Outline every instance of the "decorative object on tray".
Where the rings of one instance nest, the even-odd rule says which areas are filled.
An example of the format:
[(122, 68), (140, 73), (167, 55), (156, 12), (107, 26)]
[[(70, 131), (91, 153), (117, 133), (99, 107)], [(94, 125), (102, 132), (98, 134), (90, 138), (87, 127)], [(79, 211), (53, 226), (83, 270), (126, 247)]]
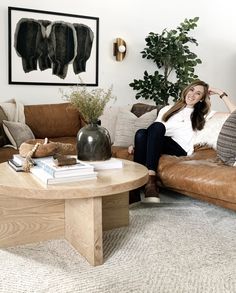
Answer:
[(22, 157), (26, 157), (29, 151), (30, 152), (31, 151), (36, 143), (39, 143), (39, 146), (35, 152), (33, 156), (33, 157), (37, 158), (55, 155), (57, 152), (57, 154), (66, 155), (74, 155), (76, 151), (74, 144), (55, 142), (51, 142), (46, 138), (44, 139), (34, 139), (28, 140), (21, 144), (19, 148), (19, 152)]
[(82, 87), (72, 87), (70, 93), (62, 93), (62, 97), (71, 103), (72, 106), (78, 109), (84, 120), (88, 125), (87, 125), (80, 129), (77, 135), (77, 155), (78, 159), (86, 161), (105, 160), (109, 159), (112, 155), (111, 150), (111, 141), (110, 136), (108, 130), (98, 124), (99, 117), (102, 115), (105, 107), (108, 102), (113, 99), (117, 99), (112, 95), (112, 86), (106, 91), (100, 88), (97, 88), (90, 91), (84, 86)]
[(59, 166), (72, 165), (76, 164), (76, 158), (71, 156), (63, 155), (59, 154), (55, 154), (53, 157), (53, 161), (56, 166)]
[(40, 139), (37, 139), (29, 140), (21, 144), (19, 148), (19, 153), (24, 159), (25, 157), (25, 162), (23, 164), (23, 170), (26, 172), (30, 172), (30, 168), (34, 165), (34, 160), (33, 162), (32, 158), (38, 158), (50, 156), (58, 154), (59, 155), (75, 154), (75, 149), (73, 145), (72, 144), (68, 144), (56, 142), (50, 142), (46, 137), (44, 140)]

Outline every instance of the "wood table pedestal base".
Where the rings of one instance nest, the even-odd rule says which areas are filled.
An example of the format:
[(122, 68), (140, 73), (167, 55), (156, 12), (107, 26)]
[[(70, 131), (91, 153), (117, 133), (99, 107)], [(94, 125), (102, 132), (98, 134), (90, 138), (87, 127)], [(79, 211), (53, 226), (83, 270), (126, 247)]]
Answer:
[(103, 263), (103, 230), (111, 229), (129, 225), (128, 191), (123, 193), (101, 197), (81, 198), (61, 200), (31, 199), (9, 197), (0, 196), (0, 247), (7, 247), (42, 241), (64, 237), (68, 241), (78, 250), (80, 254), (86, 258), (90, 264), (95, 266)]

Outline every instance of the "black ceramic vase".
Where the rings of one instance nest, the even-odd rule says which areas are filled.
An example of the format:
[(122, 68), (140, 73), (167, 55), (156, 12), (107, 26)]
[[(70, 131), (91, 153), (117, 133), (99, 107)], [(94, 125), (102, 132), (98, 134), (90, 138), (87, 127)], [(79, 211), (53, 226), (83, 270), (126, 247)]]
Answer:
[(111, 141), (109, 133), (107, 129), (101, 126), (100, 126), (96, 123), (91, 123), (87, 125), (80, 129), (77, 135), (77, 156), (79, 160), (89, 161), (106, 160), (112, 157), (111, 149)]

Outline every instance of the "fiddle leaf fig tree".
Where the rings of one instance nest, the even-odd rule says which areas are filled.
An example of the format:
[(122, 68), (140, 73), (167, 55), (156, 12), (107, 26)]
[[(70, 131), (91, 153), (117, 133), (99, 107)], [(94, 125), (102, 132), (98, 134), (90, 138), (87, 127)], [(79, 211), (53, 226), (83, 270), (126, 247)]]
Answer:
[(178, 100), (180, 93), (185, 86), (198, 77), (194, 72), (196, 65), (202, 63), (195, 53), (191, 52), (188, 44), (191, 43), (197, 46), (198, 44), (196, 39), (187, 34), (196, 27), (199, 16), (192, 19), (185, 19), (176, 29), (170, 30), (164, 29), (161, 34), (150, 32), (146, 39), (146, 46), (141, 53), (143, 58), (154, 61), (158, 69), (152, 75), (145, 71), (143, 80), (134, 79), (134, 81), (128, 85), (139, 92), (135, 95), (136, 99), (142, 98), (154, 100), (156, 104), (167, 105), (170, 97), (172, 97), (174, 101)]

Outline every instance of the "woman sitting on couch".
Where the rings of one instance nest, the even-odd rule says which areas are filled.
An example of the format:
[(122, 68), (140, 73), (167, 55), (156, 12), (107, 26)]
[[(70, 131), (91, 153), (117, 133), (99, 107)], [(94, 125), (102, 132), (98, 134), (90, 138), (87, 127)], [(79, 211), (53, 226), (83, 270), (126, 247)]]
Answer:
[(160, 202), (159, 191), (157, 184), (157, 172), (160, 156), (164, 154), (179, 156), (185, 156), (190, 155), (194, 152), (193, 139), (196, 131), (203, 129), (204, 126), (207, 119), (209, 119), (214, 115), (218, 115), (221, 113), (210, 111), (210, 101), (209, 96), (217, 94), (223, 100), (230, 112), (236, 111), (236, 107), (227, 95), (226, 93), (219, 89), (209, 88), (208, 84), (200, 80), (196, 80), (185, 88), (182, 92), (181, 97), (173, 106), (166, 106), (160, 110), (157, 119), (146, 129), (139, 129), (135, 135), (134, 161), (145, 165), (149, 171), (149, 179), (144, 188), (144, 193), (145, 197), (141, 201), (156, 203)]

